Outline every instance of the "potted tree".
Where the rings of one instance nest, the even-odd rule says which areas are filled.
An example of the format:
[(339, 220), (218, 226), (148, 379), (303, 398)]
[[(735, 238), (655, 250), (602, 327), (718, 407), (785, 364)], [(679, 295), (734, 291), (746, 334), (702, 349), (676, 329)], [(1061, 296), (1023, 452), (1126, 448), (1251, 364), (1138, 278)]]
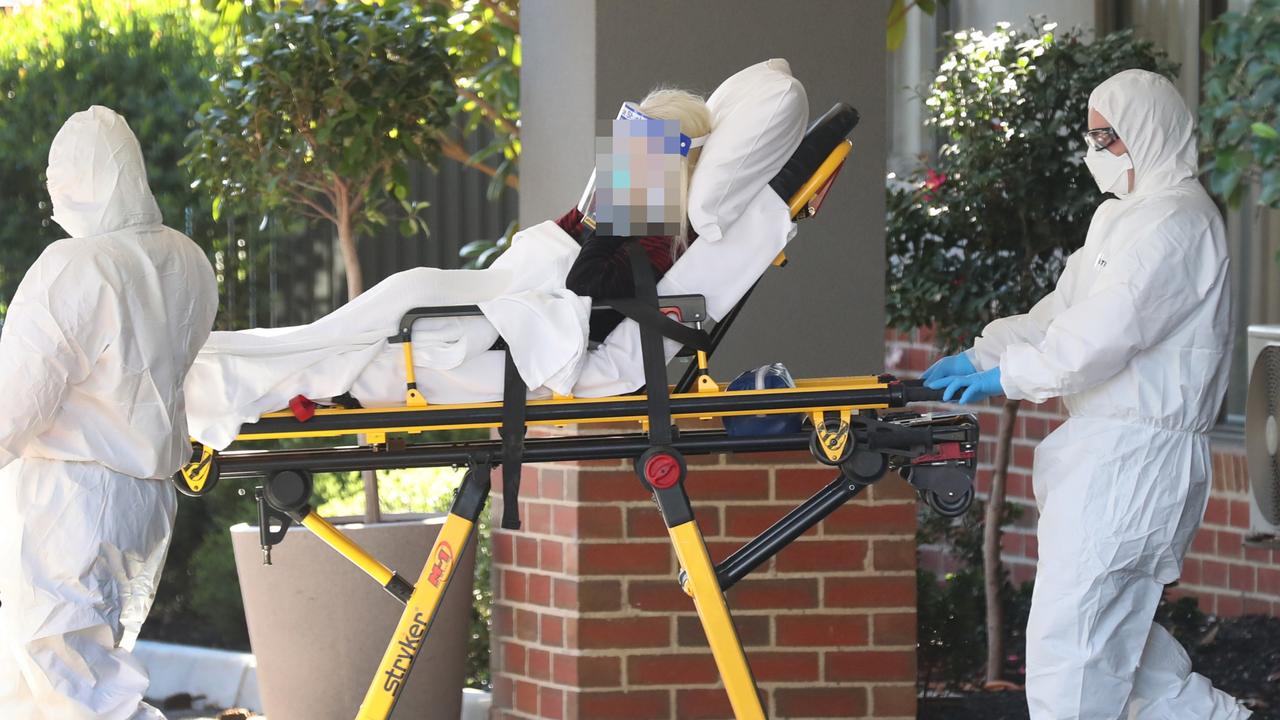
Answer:
[[(1141, 68), (1172, 75), (1177, 71), (1154, 46), (1123, 30), (1085, 43), (1079, 29), (1057, 34), (1055, 24), (1037, 22), (1029, 34), (1001, 22), (992, 32), (968, 31), (954, 34), (935, 81), (922, 92), (929, 115), (926, 121), (943, 139), (936, 160), (903, 181), (890, 180), (887, 202), (887, 323), (904, 331), (931, 326), (943, 353), (965, 350), (988, 322), (1025, 311), (1051, 290), (1070, 252), (1081, 245), (1094, 210), (1102, 200), (1081, 159), (1088, 97), (1095, 85), (1123, 69)], [(1003, 401), (991, 489), (985, 508), (983, 552), (986, 598), (987, 682), (998, 682), (1004, 675), (1002, 599), (1012, 589), (1000, 561), (1000, 525), (1005, 503), (1005, 483), (1019, 401)]]
[[(402, 233), (425, 231), (408, 196), (406, 162), (435, 159), (456, 98), (451, 61), (440, 38), (442, 23), (409, 1), (391, 0), (383, 3), (318, 4), (274, 12), (260, 12), (241, 24), (243, 35), (213, 80), (213, 99), (201, 107), (187, 143), (192, 149), (184, 161), (195, 178), (211, 191), (214, 217), (227, 208), (301, 215), (333, 230), (343, 260), (348, 300), (365, 289), (356, 245), (363, 230), (388, 221), (385, 205), (396, 202), (403, 206)], [(232, 533), (251, 642), (258, 659), (264, 702), (271, 718), (350, 717), (371, 679), (364, 670), (375, 668), (398, 620), (397, 603), (307, 532), (293, 533), (277, 551), (278, 565), (262, 568), (256, 531)], [(470, 592), (456, 589), (446, 598), (421, 664), (434, 669), (409, 683), (400, 702), (415, 717), (457, 718), (469, 634)], [(440, 517), (380, 523), (376, 476), (365, 475), (365, 523), (344, 528), (359, 542), (413, 579), (423, 565), (439, 528)], [(461, 578), (471, 577), (474, 552), (470, 550), (457, 567)]]

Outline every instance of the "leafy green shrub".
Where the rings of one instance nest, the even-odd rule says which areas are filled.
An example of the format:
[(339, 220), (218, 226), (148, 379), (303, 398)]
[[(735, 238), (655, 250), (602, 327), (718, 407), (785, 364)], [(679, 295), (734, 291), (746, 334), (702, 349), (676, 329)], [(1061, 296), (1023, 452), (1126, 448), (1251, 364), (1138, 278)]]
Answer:
[(218, 68), (211, 99), (196, 114), (196, 128), (189, 136), (191, 152), (184, 162), (213, 195), (213, 213), (216, 218), (225, 202), (243, 210), (278, 210), (327, 222), (336, 230), (347, 278), (348, 300), (363, 291), (364, 284), (356, 248), (359, 235), (370, 227), (387, 223), (382, 200), (399, 201), (407, 212), (401, 228), (406, 235), (426, 230), (415, 214), (422, 204), (408, 201), (408, 160), (435, 161), (456, 95), (450, 60), (438, 36), (438, 21), (407, 0), (388, 0), (382, 3), (315, 4), (304, 11), (292, 7), (260, 15), (233, 55)]
[(188, 3), (159, 0), (76, 0), (27, 8), (0, 21), (0, 189), (0, 316), (24, 273), (47, 244), (66, 235), (52, 220), (44, 174), (52, 137), (70, 115), (93, 104), (107, 105), (124, 116), (138, 137), (145, 156), (149, 181), (167, 224), (184, 231), (209, 248), (215, 236), (203, 193), (193, 190), (178, 163), (195, 109), (210, 96), (207, 76), (212, 66), (212, 48), (207, 38), (215, 17)]
[(1001, 22), (991, 34), (973, 30), (956, 33), (934, 83), (923, 93), (929, 115), (925, 123), (939, 132), (945, 141), (933, 166), (920, 168), (903, 182), (890, 182), (887, 201), (887, 322), (906, 331), (934, 325), (940, 344), (949, 349), (963, 348), (994, 318), (1026, 311), (1052, 288), (1070, 251), (1082, 244), (1091, 215), (1102, 198), (1082, 161), (1088, 96), (1096, 85), (1121, 70), (1139, 67), (1173, 76), (1175, 69), (1151, 43), (1136, 39), (1131, 31), (1116, 32), (1086, 43), (1078, 29), (1056, 34), (1054, 24), (1039, 26), (1029, 35)]
[(1213, 58), (1203, 80), (1204, 97), (1200, 106), (1200, 123), (1203, 151), (1214, 161), (1208, 168), (1211, 189), (1233, 206), (1238, 206), (1244, 191), (1252, 183), (1258, 183), (1257, 205), (1280, 209), (1280, 0), (1255, 0), (1245, 13), (1228, 12), (1219, 17), (1207, 30), (1202, 39), (1203, 50)]
[[(453, 111), (461, 122), (454, 124), (462, 130), (442, 139), (443, 154), (489, 175), (491, 179), (487, 194), (490, 200), (496, 200), (506, 187), (519, 188), (516, 173), (521, 146), (519, 136), (520, 105), (519, 98), (522, 53), (519, 29), (519, 4), (513, 0), (488, 0), (480, 4), (469, 0), (428, 0), (425, 4), (429, 12), (445, 20), (441, 28), (455, 71), (458, 101)], [(469, 155), (455, 134), (468, 135), (483, 127), (491, 131), (492, 140), (476, 153)]]

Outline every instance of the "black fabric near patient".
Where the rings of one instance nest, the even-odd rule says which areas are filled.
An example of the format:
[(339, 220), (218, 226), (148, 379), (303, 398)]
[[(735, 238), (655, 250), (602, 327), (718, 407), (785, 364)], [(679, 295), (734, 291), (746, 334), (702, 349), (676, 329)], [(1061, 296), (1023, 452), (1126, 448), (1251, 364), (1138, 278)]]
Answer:
[(504, 509), (501, 524), (504, 529), (515, 530), (521, 527), (518, 505), (526, 425), (527, 389), (510, 352), (506, 352), (506, 360), (501, 435), (503, 446), (502, 464)]
[[(662, 335), (654, 328), (640, 325), (641, 345), (647, 392), (650, 442), (652, 446), (668, 446), (672, 441), (671, 415), (666, 372), (666, 360), (664, 352)], [(643, 250), (638, 243), (627, 243), (627, 249), (631, 259), (631, 265), (636, 288), (636, 302), (647, 305), (657, 312), (658, 304), (656, 284), (651, 267), (647, 261)]]

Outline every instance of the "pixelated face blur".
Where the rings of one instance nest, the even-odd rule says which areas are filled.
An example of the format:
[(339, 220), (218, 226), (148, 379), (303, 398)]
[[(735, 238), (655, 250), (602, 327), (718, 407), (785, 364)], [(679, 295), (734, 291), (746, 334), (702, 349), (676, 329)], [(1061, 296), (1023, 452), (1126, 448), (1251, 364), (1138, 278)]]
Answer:
[(596, 187), (595, 216), (598, 234), (620, 236), (675, 236), (681, 232), (684, 214), (681, 188), (682, 166), (681, 135), (678, 121), (643, 118), (630, 118), (599, 122), (596, 144)]

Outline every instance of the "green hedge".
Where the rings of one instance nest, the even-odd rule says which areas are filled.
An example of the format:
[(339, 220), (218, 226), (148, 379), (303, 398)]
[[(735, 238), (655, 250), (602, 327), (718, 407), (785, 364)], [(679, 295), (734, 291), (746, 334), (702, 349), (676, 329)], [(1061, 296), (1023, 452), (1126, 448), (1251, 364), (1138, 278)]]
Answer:
[(208, 39), (217, 18), (197, 7), (163, 0), (79, 0), (67, 3), (50, 3), (9, 16), (0, 23), (0, 160), (0, 312), (1, 316), (24, 272), (47, 244), (66, 235), (52, 220), (45, 183), (48, 149), (54, 135), (69, 116), (94, 104), (106, 105), (125, 116), (142, 144), (151, 186), (167, 223), (210, 246), (214, 236), (206, 199), (190, 187), (185, 172), (178, 164), (195, 109), (208, 97), (213, 49)]

